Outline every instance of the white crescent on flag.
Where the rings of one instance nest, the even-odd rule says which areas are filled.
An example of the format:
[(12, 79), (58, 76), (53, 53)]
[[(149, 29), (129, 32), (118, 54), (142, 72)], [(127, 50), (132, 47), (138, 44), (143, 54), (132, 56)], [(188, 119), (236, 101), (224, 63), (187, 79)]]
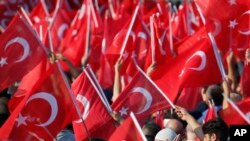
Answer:
[[(89, 113), (90, 107), (90, 103), (85, 96), (83, 96), (80, 94), (78, 94), (76, 98), (76, 100), (78, 100), (84, 107), (84, 111), (82, 115), (83, 120), (85, 120), (87, 117)], [(83, 121), (80, 119), (76, 120), (78, 121), (74, 121), (77, 123), (81, 123)]]
[[(246, 31), (239, 30), (239, 33), (243, 35), (247, 35), (246, 36), (250, 35), (250, 29), (249, 29)], [(250, 10), (247, 11), (240, 16), (246, 15), (250, 15)]]
[(146, 103), (144, 107), (143, 106), (142, 110), (137, 112), (136, 114), (141, 114), (149, 109), (152, 103), (152, 97), (150, 93), (151, 92), (149, 92), (145, 89), (141, 87), (137, 87), (135, 88), (130, 92), (133, 93), (139, 93), (143, 95), (146, 99)]
[(44, 127), (49, 125), (53, 122), (54, 122), (55, 119), (58, 113), (58, 106), (57, 101), (55, 97), (49, 93), (43, 92), (39, 92), (33, 95), (28, 99), (26, 104), (24, 105), (26, 105), (31, 101), (37, 99), (42, 99), (46, 101), (50, 106), (51, 110), (51, 114), (49, 118), (46, 122), (38, 124), (35, 125)]
[(194, 67), (188, 68), (183, 69), (179, 75), (180, 78), (184, 73), (186, 69), (189, 69), (197, 71), (202, 71), (206, 66), (206, 62), (207, 62), (206, 58), (206, 54), (202, 51), (198, 51), (196, 52), (187, 60), (185, 64), (190, 61), (193, 57), (198, 56), (201, 58), (201, 62), (199, 66), (198, 67)]
[(27, 58), (29, 54), (30, 50), (30, 48), (29, 44), (26, 39), (25, 39), (21, 37), (16, 37), (7, 42), (6, 47), (5, 45), (4, 51), (7, 51), (5, 50), (11, 46), (9, 45), (15, 44), (13, 43), (17, 43), (21, 45), (23, 49), (23, 55), (19, 58), (21, 59), (19, 59), (14, 62), (21, 62)]
[(63, 36), (63, 34), (68, 27), (69, 26), (65, 23), (64, 23), (61, 25), (60, 26), (58, 29), (57, 35), (60, 40), (62, 40)]

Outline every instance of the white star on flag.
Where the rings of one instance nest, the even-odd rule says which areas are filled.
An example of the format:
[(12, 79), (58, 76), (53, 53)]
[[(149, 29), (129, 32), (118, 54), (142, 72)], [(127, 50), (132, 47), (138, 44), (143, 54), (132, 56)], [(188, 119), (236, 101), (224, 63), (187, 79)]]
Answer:
[(123, 108), (119, 111), (121, 116), (126, 115), (127, 115), (127, 110), (130, 108), (121, 107)]
[(237, 24), (238, 26), (238, 24), (235, 19), (232, 21), (230, 21), (229, 27), (233, 29), (234, 29)]
[(17, 123), (17, 127), (18, 127), (23, 124), (23, 125), (27, 125), (26, 121), (27, 117), (28, 116), (22, 116), (20, 113), (17, 119), (16, 118)]
[(234, 5), (238, 4), (236, 2), (236, 0), (230, 0), (228, 1), (231, 6)]
[(0, 64), (2, 68), (3, 66), (8, 64), (6, 60), (8, 59), (6, 58), (1, 57)]

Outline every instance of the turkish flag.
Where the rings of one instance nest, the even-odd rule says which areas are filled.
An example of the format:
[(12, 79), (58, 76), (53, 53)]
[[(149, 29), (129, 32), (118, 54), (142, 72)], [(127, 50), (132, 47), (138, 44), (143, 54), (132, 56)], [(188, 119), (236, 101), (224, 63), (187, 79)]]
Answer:
[[(196, 108), (197, 104), (202, 101), (201, 92), (201, 87), (194, 87), (190, 88), (183, 88), (180, 94), (180, 95), (176, 101), (176, 103), (175, 104), (179, 106), (184, 107), (186, 109), (190, 111)], [(192, 101), (192, 103), (189, 102)]]
[(17, 140), (21, 139), (26, 140), (36, 140), (40, 139), (47, 140), (54, 140), (57, 134), (69, 124), (70, 124), (72, 120), (72, 116), (76, 113), (70, 95), (60, 71), (59, 72), (58, 66), (54, 65), (51, 69), (44, 73), (44, 75), (38, 82), (34, 87), (30, 88), (31, 92), (25, 96), (25, 97), (2, 127), (4, 133), (0, 135), (6, 136), (3, 139), (7, 138), (13, 140)]
[(236, 18), (238, 15), (238, 14), (242, 12), (243, 8), (246, 8), (245, 4), (247, 4), (247, 2), (241, 3), (243, 2), (238, 2), (239, 0), (235, 1), (237, 0), (196, 0), (195, 2), (197, 3), (205, 17), (212, 19), (223, 20), (227, 20), (232, 18)]
[[(139, 124), (136, 119), (135, 120), (134, 114), (130, 114), (130, 118), (129, 116), (125, 121), (121, 123), (121, 125), (117, 128), (109, 139), (109, 141), (121, 141), (125, 140), (130, 141), (146, 141), (146, 138), (143, 133)], [(132, 117), (133, 115), (133, 119)]]
[[(112, 118), (109, 113), (110, 111), (107, 110), (105, 106), (103, 98), (97, 87), (91, 77), (91, 74), (88, 73), (86, 69), (88, 69), (87, 67), (78, 77), (72, 84), (72, 89), (76, 98), (79, 109), (80, 108), (84, 122), (83, 124), (81, 120), (82, 119), (78, 119), (72, 122), (73, 123), (74, 131), (76, 136), (76, 140), (85, 140), (88, 136), (84, 128), (84, 124), (85, 124), (87, 129), (90, 134), (102, 126), (108, 121)], [(96, 115), (98, 112), (98, 116)]]
[(206, 122), (215, 118), (218, 117), (218, 116), (215, 109), (214, 105), (213, 105), (209, 107), (207, 111), (206, 115), (204, 119), (204, 122)]
[(18, 105), (26, 95), (30, 93), (31, 89), (30, 88), (34, 87), (38, 82), (44, 76), (44, 72), (46, 72), (50, 69), (51, 65), (46, 57), (41, 62), (28, 73), (24, 76), (19, 84), (19, 85), (16, 91), (12, 97), (11, 98), (8, 104), (9, 111), (12, 113)]
[[(56, 14), (55, 18), (51, 26), (51, 27), (50, 31), (46, 31), (51, 33), (51, 37), (53, 45), (54, 50), (59, 51), (61, 51), (60, 44), (65, 36), (66, 36), (66, 31), (69, 27), (75, 15), (75, 13), (74, 11), (72, 12), (65, 10), (61, 8), (57, 11), (57, 13), (54, 12), (50, 15)], [(48, 47), (50, 47), (48, 34), (45, 34), (45, 45)], [(43, 17), (43, 20), (47, 19), (45, 18), (47, 17)], [(46, 30), (48, 30), (47, 27)]]
[(190, 87), (195, 87), (206, 86), (210, 84), (220, 83), (222, 79), (217, 63), (212, 46), (206, 31), (204, 27), (195, 34), (191, 36), (187, 39), (178, 47), (177, 52), (178, 56), (173, 59), (167, 63), (164, 64), (158, 67), (151, 74), (152, 78), (156, 83), (165, 93), (165, 94), (169, 96), (171, 100), (175, 101), (176, 96), (178, 92), (181, 88)]
[(167, 30), (165, 29), (160, 25), (161, 23), (159, 16), (156, 15), (152, 17), (150, 25), (152, 35), (151, 38), (151, 46), (149, 49), (145, 63), (144, 70), (148, 70), (146, 69), (154, 62), (158, 63), (157, 64), (157, 65), (162, 64), (168, 60), (173, 56), (171, 54), (169, 41), (167, 38)]
[(250, 48), (250, 10), (250, 6), (249, 9), (246, 10), (241, 13), (237, 18), (231, 19), (228, 22), (230, 23), (229, 26), (230, 31), (231, 29), (232, 49), (235, 55), (237, 55), (241, 60), (245, 60), (245, 53), (247, 48)]
[[(82, 6), (81, 9), (78, 10), (71, 24), (65, 33), (65, 36), (62, 41), (60, 45), (61, 52), (72, 62), (74, 66), (78, 66), (79, 67), (81, 63), (81, 59), (84, 54), (86, 51), (86, 47), (89, 47), (89, 39), (91, 38), (87, 38), (90, 33), (90, 28), (91, 26), (87, 24), (89, 23), (90, 25), (90, 16), (91, 18), (90, 12), (88, 12), (91, 7), (88, 4), (87, 6), (86, 0), (85, 1)], [(64, 70), (68, 70), (67, 66), (63, 65), (64, 69)], [(73, 45), (71, 44), (74, 43)]]
[(245, 65), (243, 69), (243, 70), (240, 82), (240, 86), (243, 93), (243, 95), (245, 98), (250, 96), (250, 90), (249, 86), (250, 82), (250, 65)]
[(21, 80), (22, 77), (31, 70), (42, 60), (40, 59), (46, 58), (46, 54), (44, 48), (43, 50), (42, 45), (32, 29), (32, 28), (23, 18), (18, 15), (16, 15), (11, 22), (5, 32), (1, 35), (0, 36), (1, 43), (0, 44), (0, 74), (1, 72), (0, 81), (0, 91), (1, 91), (9, 85), (15, 82), (16, 81)]
[[(221, 118), (229, 125), (247, 124), (249, 124), (232, 106), (229, 102), (229, 107), (227, 109), (221, 110), (219, 114), (220, 114)], [(241, 111), (242, 111), (244, 115), (245, 113), (246, 118), (250, 119), (249, 116), (250, 118), (250, 112), (249, 108), (250, 104), (250, 98), (245, 98), (247, 99), (244, 99), (237, 103), (236, 104)]]
[(131, 17), (125, 24), (122, 28), (116, 35), (113, 40), (110, 46), (105, 53), (106, 56), (111, 66), (114, 66), (116, 62), (119, 57), (122, 57), (124, 60), (121, 70), (122, 70), (121, 73), (124, 74), (126, 70), (127, 65), (129, 64), (132, 53), (135, 47), (134, 48), (134, 44), (136, 37), (136, 33), (132, 30), (135, 29), (137, 25), (138, 22), (139, 24), (138, 10), (139, 8), (137, 7), (134, 11), (133, 15)]
[(140, 118), (146, 117), (155, 112), (162, 109), (171, 107), (170, 106), (170, 105), (163, 95), (156, 87), (151, 81), (142, 71), (138, 71), (135, 75), (132, 80), (127, 86), (121, 93), (114, 103), (111, 105), (114, 110), (120, 113), (121, 116), (128, 116), (128, 113), (132, 111), (137, 115), (135, 116), (142, 117)]

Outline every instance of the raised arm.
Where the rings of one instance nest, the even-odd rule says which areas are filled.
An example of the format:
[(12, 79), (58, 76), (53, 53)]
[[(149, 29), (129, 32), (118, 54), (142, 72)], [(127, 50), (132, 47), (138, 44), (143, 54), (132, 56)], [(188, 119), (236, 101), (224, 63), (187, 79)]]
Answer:
[(202, 130), (202, 128), (200, 124), (198, 122), (193, 116), (189, 114), (187, 110), (181, 107), (177, 106), (176, 107), (175, 111), (179, 118), (180, 118), (188, 123), (189, 125), (193, 130), (198, 137), (202, 140), (203, 140), (204, 136), (204, 134)]
[(119, 95), (121, 91), (120, 80), (120, 69), (123, 62), (123, 61), (122, 59), (118, 59), (118, 61), (116, 63), (114, 69), (115, 67), (115, 75), (114, 79), (113, 94), (112, 101), (114, 102), (117, 98)]

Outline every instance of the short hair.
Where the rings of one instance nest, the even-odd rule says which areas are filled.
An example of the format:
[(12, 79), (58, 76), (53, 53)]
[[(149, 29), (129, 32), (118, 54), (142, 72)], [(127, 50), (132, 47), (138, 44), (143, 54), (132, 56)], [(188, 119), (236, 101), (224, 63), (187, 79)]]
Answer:
[(212, 135), (213, 133), (217, 135), (216, 136), (221, 140), (219, 141), (227, 141), (229, 133), (229, 129), (226, 123), (220, 118), (216, 118), (211, 120), (210, 120), (205, 123), (202, 127), (204, 134), (207, 134)]
[(145, 123), (142, 129), (144, 133), (144, 135), (151, 137), (154, 139), (154, 138), (156, 135), (161, 129), (161, 127), (154, 122), (152, 121), (148, 121), (150, 122)]
[(206, 92), (213, 100), (215, 105), (218, 106), (222, 104), (223, 100), (223, 96), (222, 94), (223, 92), (220, 86), (216, 85), (211, 85), (207, 88)]

